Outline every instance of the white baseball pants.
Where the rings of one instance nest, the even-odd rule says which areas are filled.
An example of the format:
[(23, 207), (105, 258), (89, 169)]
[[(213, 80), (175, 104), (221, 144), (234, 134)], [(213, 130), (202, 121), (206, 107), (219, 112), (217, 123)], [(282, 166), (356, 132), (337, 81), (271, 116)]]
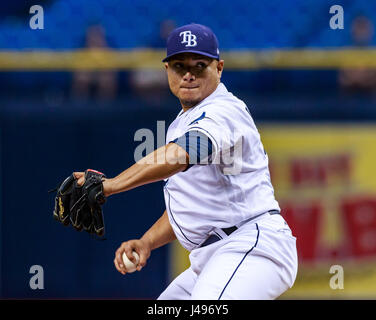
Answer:
[(275, 299), (292, 286), (296, 278), (298, 265), (296, 246), (296, 239), (292, 234), (289, 227), (281, 215), (273, 215), (265, 214), (245, 224), (225, 238), (207, 246), (192, 250), (189, 257), (191, 266), (176, 278), (157, 299), (162, 300), (258, 300)]

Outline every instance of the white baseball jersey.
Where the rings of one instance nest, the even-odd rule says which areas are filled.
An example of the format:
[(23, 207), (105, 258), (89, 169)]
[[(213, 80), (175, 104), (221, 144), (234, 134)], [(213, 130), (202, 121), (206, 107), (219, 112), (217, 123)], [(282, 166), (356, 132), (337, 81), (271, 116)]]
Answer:
[(245, 103), (228, 91), (221, 82), (213, 93), (193, 108), (189, 109), (185, 112), (181, 111), (168, 128), (166, 139), (168, 143), (190, 131), (196, 130), (208, 136), (213, 144), (212, 164), (197, 164), (185, 171), (174, 175), (165, 181), (164, 193), (167, 212), (172, 227), (180, 243), (189, 251), (200, 246), (214, 229), (231, 227), (270, 210), (280, 210), (278, 203), (275, 198), (268, 167), (268, 157), (264, 149), (257, 129)]

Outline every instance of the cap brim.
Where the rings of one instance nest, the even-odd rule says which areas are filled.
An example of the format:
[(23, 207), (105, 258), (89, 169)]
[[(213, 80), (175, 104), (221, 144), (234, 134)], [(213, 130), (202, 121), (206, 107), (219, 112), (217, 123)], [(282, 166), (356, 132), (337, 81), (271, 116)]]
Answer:
[(166, 62), (172, 58), (170, 57), (172, 57), (179, 54), (184, 53), (195, 53), (208, 57), (216, 59), (220, 60), (219, 59), (219, 55), (212, 55), (208, 53), (200, 51), (194, 50), (181, 50), (183, 51), (176, 52), (172, 54), (167, 56), (167, 57), (162, 60), (162, 62)]

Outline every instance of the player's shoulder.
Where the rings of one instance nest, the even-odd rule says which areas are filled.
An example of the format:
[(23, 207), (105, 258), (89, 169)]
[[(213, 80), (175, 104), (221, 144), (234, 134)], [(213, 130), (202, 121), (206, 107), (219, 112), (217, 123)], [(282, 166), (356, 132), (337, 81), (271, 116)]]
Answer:
[(250, 115), (249, 110), (245, 102), (240, 99), (226, 89), (226, 87), (222, 84), (219, 85), (221, 86), (216, 94), (206, 101), (198, 106), (197, 110), (192, 113), (192, 117), (196, 117), (201, 114), (205, 113), (205, 116), (214, 119), (230, 119), (234, 121), (242, 119), (249, 119)]

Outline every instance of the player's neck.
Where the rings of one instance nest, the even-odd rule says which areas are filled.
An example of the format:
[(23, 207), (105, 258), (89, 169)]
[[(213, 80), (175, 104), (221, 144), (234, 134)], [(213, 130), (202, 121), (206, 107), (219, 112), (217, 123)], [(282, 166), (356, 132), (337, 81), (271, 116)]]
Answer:
[(198, 105), (201, 101), (199, 102), (184, 102), (180, 100), (181, 105), (183, 110), (183, 113), (193, 108)]
[(183, 113), (184, 113), (190, 109), (194, 108), (194, 106), (190, 107), (186, 107), (182, 105)]

